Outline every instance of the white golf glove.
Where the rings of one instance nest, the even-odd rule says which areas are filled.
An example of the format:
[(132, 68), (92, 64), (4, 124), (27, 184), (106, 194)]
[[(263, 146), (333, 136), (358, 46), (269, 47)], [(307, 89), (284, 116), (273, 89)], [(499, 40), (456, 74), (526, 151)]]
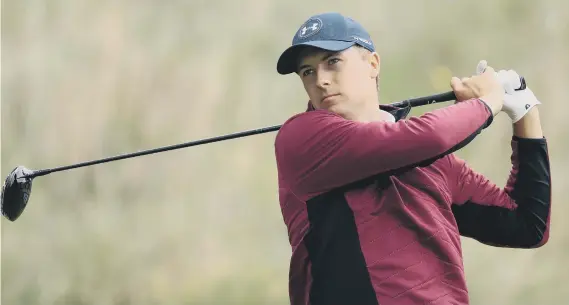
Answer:
[[(525, 116), (535, 105), (541, 104), (527, 84), (525, 89), (516, 91), (522, 86), (520, 75), (513, 70), (501, 70), (497, 72), (497, 76), (504, 88), (506, 94), (505, 95), (502, 111), (506, 113), (509, 116), (513, 123), (515, 123)], [(479, 62), (477, 69), (477, 74), (483, 73), (487, 66), (487, 62), (483, 60)]]

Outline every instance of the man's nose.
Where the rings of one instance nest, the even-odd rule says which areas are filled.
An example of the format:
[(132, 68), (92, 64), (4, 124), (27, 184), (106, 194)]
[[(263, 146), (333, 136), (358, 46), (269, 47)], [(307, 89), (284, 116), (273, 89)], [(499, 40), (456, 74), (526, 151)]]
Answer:
[(331, 83), (331, 77), (330, 73), (329, 73), (323, 69), (317, 72), (317, 86), (322, 87), (326, 87), (330, 85)]

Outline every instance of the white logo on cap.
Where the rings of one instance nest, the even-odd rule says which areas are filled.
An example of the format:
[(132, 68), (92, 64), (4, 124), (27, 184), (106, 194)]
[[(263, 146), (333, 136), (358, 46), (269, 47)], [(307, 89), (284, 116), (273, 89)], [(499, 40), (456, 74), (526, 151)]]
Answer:
[(317, 33), (322, 27), (322, 22), (320, 19), (316, 18), (317, 19), (311, 19), (306, 22), (305, 23), (300, 29), (297, 35), (301, 38), (306, 38), (311, 36)]

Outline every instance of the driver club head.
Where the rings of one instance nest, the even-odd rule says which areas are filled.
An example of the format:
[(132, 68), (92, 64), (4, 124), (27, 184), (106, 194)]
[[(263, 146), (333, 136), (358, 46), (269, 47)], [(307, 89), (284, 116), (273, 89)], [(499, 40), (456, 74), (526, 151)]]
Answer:
[(1, 211), (4, 216), (11, 221), (15, 221), (22, 213), (26, 206), (31, 192), (33, 178), (24, 176), (33, 174), (35, 172), (22, 166), (18, 166), (7, 177), (2, 188), (1, 199)]

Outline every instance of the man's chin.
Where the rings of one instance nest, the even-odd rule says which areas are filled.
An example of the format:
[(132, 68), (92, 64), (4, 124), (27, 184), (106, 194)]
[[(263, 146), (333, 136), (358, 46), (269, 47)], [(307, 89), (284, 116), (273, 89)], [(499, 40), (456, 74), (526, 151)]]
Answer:
[(350, 119), (351, 117), (351, 115), (350, 115), (352, 112), (345, 108), (340, 105), (336, 104), (337, 105), (331, 105), (327, 107), (324, 107), (323, 109), (341, 116), (342, 117), (346, 119)]

